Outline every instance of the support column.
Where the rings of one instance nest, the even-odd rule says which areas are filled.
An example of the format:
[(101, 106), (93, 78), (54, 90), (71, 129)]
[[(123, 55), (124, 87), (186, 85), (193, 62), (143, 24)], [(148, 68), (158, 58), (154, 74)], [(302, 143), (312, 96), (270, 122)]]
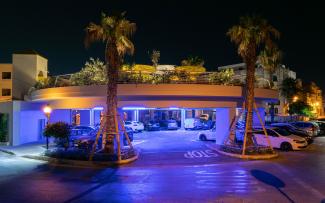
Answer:
[(90, 109), (89, 112), (90, 113), (89, 118), (89, 122), (91, 126), (94, 126), (95, 125), (94, 120), (94, 110), (92, 109)]
[(185, 122), (185, 118), (186, 110), (185, 109), (181, 109), (181, 129), (184, 130), (185, 128), (185, 124), (184, 126)]
[(237, 110), (233, 107), (234, 108), (217, 108), (216, 111), (216, 144), (223, 144), (225, 140), (229, 135), (229, 130), (231, 123), (231, 122), (235, 115), (236, 111)]
[(135, 110), (135, 121), (139, 121), (139, 110)]

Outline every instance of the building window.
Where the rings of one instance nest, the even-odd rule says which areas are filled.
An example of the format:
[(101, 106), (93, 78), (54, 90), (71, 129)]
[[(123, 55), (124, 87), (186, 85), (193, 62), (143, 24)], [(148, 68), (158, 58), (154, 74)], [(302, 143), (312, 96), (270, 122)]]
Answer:
[(2, 89), (2, 96), (11, 96), (11, 89)]
[(278, 81), (277, 76), (273, 75), (272, 79), (275, 83), (276, 82)]
[(11, 79), (11, 72), (2, 72), (2, 79)]

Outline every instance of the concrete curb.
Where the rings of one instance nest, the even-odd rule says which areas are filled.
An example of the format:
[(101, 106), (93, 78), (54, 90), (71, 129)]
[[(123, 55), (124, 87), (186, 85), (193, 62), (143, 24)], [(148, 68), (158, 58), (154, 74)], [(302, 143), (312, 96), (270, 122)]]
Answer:
[(76, 167), (95, 168), (112, 167), (130, 163), (138, 159), (139, 155), (139, 151), (136, 151), (136, 155), (135, 156), (125, 160), (109, 162), (107, 161), (83, 161), (79, 160), (59, 159), (55, 158), (39, 155), (41, 156), (29, 155), (25, 155), (21, 157), (37, 160), (46, 161), (47, 161), (49, 165), (60, 166)]
[(218, 148), (217, 146), (213, 147), (209, 145), (205, 145), (209, 148), (216, 151), (221, 154), (223, 155), (232, 157), (237, 158), (243, 159), (256, 160), (264, 160), (276, 158), (280, 155), (277, 153), (273, 154), (259, 155), (246, 155), (236, 154), (225, 152), (219, 149)]
[(2, 149), (0, 147), (0, 150), (1, 152), (6, 153), (10, 155), (17, 155), (13, 152), (8, 150)]

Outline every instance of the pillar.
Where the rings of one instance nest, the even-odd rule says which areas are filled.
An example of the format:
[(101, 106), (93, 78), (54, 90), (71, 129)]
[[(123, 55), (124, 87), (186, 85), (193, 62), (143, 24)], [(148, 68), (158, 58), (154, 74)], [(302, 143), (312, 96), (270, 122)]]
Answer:
[(94, 111), (95, 110), (91, 109), (89, 111), (90, 116), (89, 114), (89, 120), (90, 126), (94, 126), (95, 125), (94, 118)]
[(216, 144), (223, 144), (226, 139), (228, 138), (229, 134), (229, 129), (232, 121), (236, 113), (236, 109), (233, 107), (231, 108), (216, 108)]
[(184, 123), (185, 125), (185, 118), (186, 110), (185, 109), (181, 109), (181, 128), (182, 130), (185, 129)]

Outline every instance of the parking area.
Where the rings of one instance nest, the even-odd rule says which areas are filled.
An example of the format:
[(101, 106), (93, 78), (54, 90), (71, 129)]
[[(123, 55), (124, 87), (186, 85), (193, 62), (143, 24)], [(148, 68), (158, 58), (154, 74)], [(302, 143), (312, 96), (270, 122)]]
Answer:
[(207, 147), (207, 144), (211, 144), (215, 141), (200, 141), (198, 138), (198, 134), (200, 131), (175, 130), (173, 131), (154, 131), (150, 132), (146, 131), (139, 133), (134, 133), (134, 138), (133, 145), (141, 151), (140, 159), (133, 164), (140, 165), (144, 164), (149, 165), (170, 165), (171, 163), (175, 165), (184, 164), (203, 164), (216, 163), (234, 161), (236, 160), (228, 157), (221, 156), (214, 151)]

